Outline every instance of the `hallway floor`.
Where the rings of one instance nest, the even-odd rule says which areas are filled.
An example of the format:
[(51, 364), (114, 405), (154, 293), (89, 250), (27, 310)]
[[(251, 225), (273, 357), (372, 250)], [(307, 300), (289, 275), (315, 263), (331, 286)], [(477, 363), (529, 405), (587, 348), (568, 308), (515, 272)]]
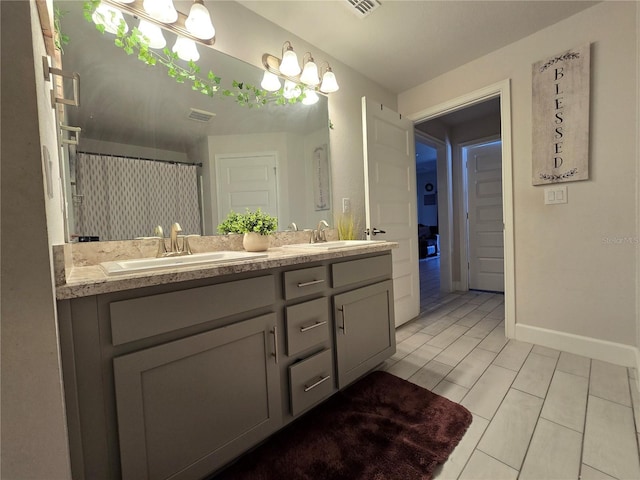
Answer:
[(436, 479), (640, 479), (639, 443), (640, 437), (640, 397), (634, 385), (635, 370), (547, 348), (504, 338), (504, 295), (478, 292), (440, 293), (435, 271), (439, 261), (438, 257), (420, 261), (423, 301), (420, 317), (396, 329), (397, 353), (383, 365), (385, 370), (462, 404), (473, 413), (473, 423), (449, 459), (436, 474)]

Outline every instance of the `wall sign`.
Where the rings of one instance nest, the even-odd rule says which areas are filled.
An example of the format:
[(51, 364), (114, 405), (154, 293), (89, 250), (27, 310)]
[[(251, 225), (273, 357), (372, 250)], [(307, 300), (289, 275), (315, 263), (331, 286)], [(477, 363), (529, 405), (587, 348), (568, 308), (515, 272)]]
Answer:
[(588, 166), (589, 140), (590, 44), (587, 44), (540, 61), (533, 65), (532, 78), (533, 93), (532, 118), (532, 159), (533, 169), (532, 184), (536, 185), (585, 180), (589, 178)]

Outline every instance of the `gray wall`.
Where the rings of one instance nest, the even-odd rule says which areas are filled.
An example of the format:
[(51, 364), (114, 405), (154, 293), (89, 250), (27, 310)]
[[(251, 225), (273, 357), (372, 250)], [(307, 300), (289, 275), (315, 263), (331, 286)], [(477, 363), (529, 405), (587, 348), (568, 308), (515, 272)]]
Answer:
[[(511, 78), (512, 145), (514, 197), (516, 332), (538, 332), (548, 337), (554, 335), (566, 344), (585, 343), (594, 349), (611, 347), (607, 342), (628, 347), (627, 355), (636, 348), (637, 288), (637, 243), (616, 243), (617, 239), (637, 237), (638, 225), (637, 159), (638, 133), (638, 2), (602, 2), (565, 20), (399, 95), (398, 102), (400, 113), (409, 116), (505, 79)], [(568, 205), (546, 206), (543, 202), (543, 188), (531, 186), (531, 101), (531, 65), (539, 60), (585, 43), (592, 44), (590, 180), (568, 184)]]
[[(50, 84), (45, 85), (41, 64), (44, 48), (34, 2), (2, 1), (0, 5), (2, 62), (1, 108), (2, 132), (1, 224), (2, 240), (1, 262), (2, 370), (1, 374), (2, 416), (1, 478), (10, 479), (70, 479), (70, 471), (62, 393), (54, 293), (49, 243), (52, 230), (62, 231), (62, 225), (47, 228), (48, 208), (60, 209), (44, 194), (41, 145), (48, 147), (53, 162), (57, 158), (53, 112), (48, 95)], [(32, 27), (35, 41), (32, 49)]]

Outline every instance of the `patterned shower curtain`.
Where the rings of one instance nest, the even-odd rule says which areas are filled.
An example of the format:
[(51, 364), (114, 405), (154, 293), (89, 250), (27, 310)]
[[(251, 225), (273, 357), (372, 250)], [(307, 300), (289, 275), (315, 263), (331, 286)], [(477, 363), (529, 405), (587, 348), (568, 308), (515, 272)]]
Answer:
[(81, 202), (77, 205), (76, 218), (78, 235), (98, 236), (100, 240), (122, 240), (145, 236), (152, 236), (157, 225), (161, 225), (167, 237), (172, 223), (177, 222), (181, 225), (184, 234), (201, 234), (201, 227), (196, 166), (143, 160), (108, 155), (88, 154), (78, 152), (76, 166), (77, 193), (81, 196)]

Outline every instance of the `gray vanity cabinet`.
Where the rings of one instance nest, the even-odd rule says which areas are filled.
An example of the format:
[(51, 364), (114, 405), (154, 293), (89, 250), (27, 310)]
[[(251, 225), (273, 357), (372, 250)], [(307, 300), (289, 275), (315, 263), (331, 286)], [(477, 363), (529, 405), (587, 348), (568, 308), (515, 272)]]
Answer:
[(77, 480), (204, 479), (335, 393), (376, 367), (395, 352), (391, 252), (336, 257), (188, 281), (86, 296), (57, 302), (73, 478)]
[(334, 264), (332, 269), (333, 287), (343, 287), (369, 281), (385, 276), (389, 279), (347, 291), (333, 297), (333, 313), (335, 325), (335, 341), (338, 388), (343, 388), (371, 370), (395, 353), (394, 309), (393, 286), (391, 277), (391, 256), (387, 255)]
[(122, 476), (130, 479), (200, 478), (226, 463), (279, 428), (281, 424), (280, 376), (275, 357), (276, 314), (269, 314), (196, 335), (115, 358), (114, 371)]

